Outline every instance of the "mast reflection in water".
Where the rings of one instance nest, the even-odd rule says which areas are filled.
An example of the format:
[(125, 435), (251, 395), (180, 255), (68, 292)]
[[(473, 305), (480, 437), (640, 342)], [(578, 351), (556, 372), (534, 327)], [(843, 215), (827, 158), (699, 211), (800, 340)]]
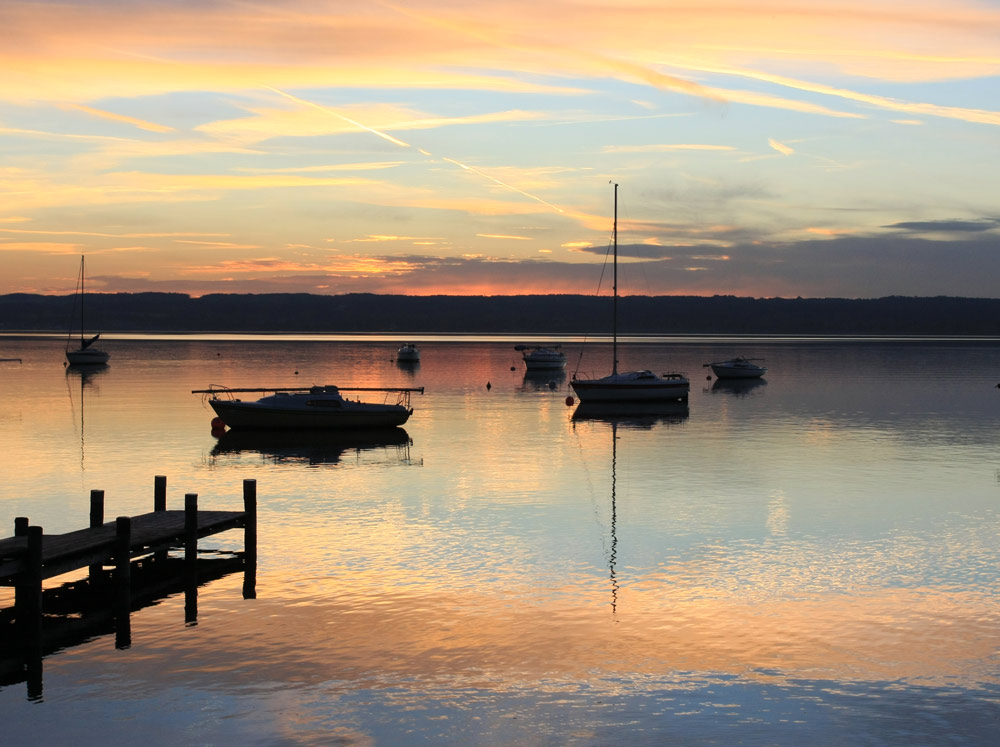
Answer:
[(571, 417), (574, 423), (582, 421), (596, 421), (609, 424), (611, 429), (610, 515), (610, 540), (608, 554), (612, 616), (617, 614), (619, 583), (616, 570), (617, 550), (617, 452), (619, 427), (645, 430), (649, 430), (661, 423), (680, 425), (689, 417), (689, 403), (685, 402), (583, 403), (579, 404)]

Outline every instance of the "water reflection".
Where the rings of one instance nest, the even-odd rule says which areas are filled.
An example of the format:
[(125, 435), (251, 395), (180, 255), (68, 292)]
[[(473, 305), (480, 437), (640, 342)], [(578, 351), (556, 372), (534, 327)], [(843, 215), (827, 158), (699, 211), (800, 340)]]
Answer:
[(522, 383), (521, 390), (526, 391), (546, 391), (560, 389), (566, 380), (566, 374), (565, 370), (538, 370), (534, 371), (526, 371)]
[(314, 467), (322, 465), (332, 465), (341, 462), (345, 454), (358, 454), (365, 450), (386, 449), (390, 455), (386, 460), (408, 463), (410, 459), (409, 447), (413, 444), (406, 430), (400, 427), (344, 431), (290, 430), (229, 430), (220, 435), (211, 452), (212, 458), (227, 455), (238, 455), (244, 452), (255, 453), (273, 463), (299, 463)]
[(78, 365), (70, 364), (65, 367), (67, 376), (74, 375), (79, 376), (83, 385), (90, 386), (97, 378), (106, 374), (110, 368), (108, 364), (98, 364)]
[(731, 394), (737, 396), (748, 396), (758, 389), (767, 385), (767, 380), (760, 378), (755, 379), (716, 379), (711, 388), (712, 393), (720, 393)]
[(624, 403), (595, 403), (580, 403), (572, 415), (572, 421), (583, 421), (590, 420), (607, 422), (615, 427), (650, 428), (659, 423), (667, 423), (678, 424), (684, 422), (689, 416), (689, 408), (687, 402), (646, 402)]
[[(78, 431), (80, 446), (80, 466), (81, 472), (86, 470), (85, 459), (85, 392), (90, 389), (93, 394), (99, 394), (98, 379), (106, 374), (109, 369), (108, 364), (74, 365), (66, 365), (65, 373), (72, 414), (75, 428), (78, 424)], [(73, 378), (79, 379), (79, 390), (78, 395), (74, 393)]]
[(406, 360), (396, 359), (396, 367), (402, 372), (409, 377), (413, 376), (420, 370), (420, 360)]
[[(262, 480), (260, 600), (239, 600), (238, 576), (200, 590), (198, 628), (185, 628), (180, 596), (132, 616), (130, 653), (117, 652), (109, 636), (45, 661), (48, 697), (44, 709), (23, 702), (23, 686), (0, 689), (6, 741), (57, 743), (85, 720), (110, 744), (146, 731), (178, 743), (195, 734), (212, 743), (344, 740), (359, 743), (461, 743), (473, 733), (495, 743), (723, 742), (736, 737), (750, 743), (990, 743), (1000, 686), (997, 607), (998, 525), (996, 345), (777, 344), (766, 352), (781, 373), (768, 387), (693, 385), (689, 407), (665, 413), (562, 405), (565, 391), (522, 391), (523, 370), (511, 371), (510, 344), (428, 344), (417, 380), (429, 389), (406, 428), (427, 458), (421, 469), (355, 468), (345, 451), (338, 467), (308, 469), (308, 458), (273, 465), (263, 443), (230, 452), (208, 435), (208, 414), (187, 391), (214, 381), (233, 386), (302, 382), (404, 387), (406, 375), (383, 346), (327, 342), (125, 343), (131, 365), (85, 382), (63, 374), (61, 339), (45, 358), (26, 346), (8, 351), (26, 361), (2, 369), (10, 408), (0, 423), (2, 517), (7, 522), (30, 508), (60, 532), (74, 528), (82, 480), (73, 468), (79, 440), (66, 397), (86, 395), (88, 469), (84, 486), (112, 484), (115, 513), (135, 513), (144, 504), (151, 465), (225, 504), (227, 473), (247, 471)], [(716, 342), (625, 348), (624, 354), (658, 370), (694, 370), (718, 356)], [(399, 444), (361, 451), (360, 463), (394, 458)], [(837, 379), (852, 371), (850, 398)]]
[(16, 606), (0, 609), (0, 687), (25, 681), (30, 700), (42, 700), (42, 659), (59, 651), (86, 643), (98, 636), (114, 634), (114, 648), (127, 650), (132, 644), (131, 613), (157, 604), (172, 595), (184, 593), (185, 625), (196, 625), (198, 587), (238, 572), (253, 574), (244, 552), (202, 551), (194, 564), (180, 557), (152, 556), (132, 563), (128, 585), (124, 590), (111, 573), (101, 571), (85, 579), (70, 581), (41, 592), (41, 619), (34, 621), (17, 618)]

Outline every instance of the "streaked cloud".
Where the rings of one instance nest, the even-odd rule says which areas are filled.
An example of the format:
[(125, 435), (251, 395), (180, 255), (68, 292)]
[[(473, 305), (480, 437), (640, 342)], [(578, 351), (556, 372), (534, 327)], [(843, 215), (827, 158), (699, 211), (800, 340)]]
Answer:
[(693, 144), (653, 144), (652, 145), (618, 146), (614, 145), (602, 147), (602, 152), (612, 154), (643, 153), (652, 153), (691, 150), (696, 151), (733, 151), (737, 149), (733, 146), (727, 145)]
[(768, 143), (770, 147), (783, 155), (788, 156), (794, 154), (795, 152), (793, 148), (775, 140), (772, 138), (768, 138)]
[(974, 221), (950, 220), (924, 221), (906, 221), (885, 226), (885, 228), (922, 233), (933, 232), (956, 232), (960, 233), (967, 232), (976, 233), (993, 230), (1000, 229), (1000, 219), (982, 219)]
[(115, 113), (101, 110), (80, 104), (70, 104), (66, 107), (83, 112), (90, 115), (117, 122), (128, 124), (146, 131), (161, 133), (173, 132), (174, 128), (142, 120), (137, 118)]

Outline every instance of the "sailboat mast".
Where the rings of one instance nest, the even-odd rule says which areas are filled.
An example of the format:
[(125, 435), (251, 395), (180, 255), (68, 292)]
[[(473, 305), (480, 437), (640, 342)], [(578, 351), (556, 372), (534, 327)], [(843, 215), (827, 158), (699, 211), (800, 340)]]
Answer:
[(612, 375), (618, 374), (617, 363), (618, 365), (617, 350), (617, 304), (618, 300), (617, 281), (618, 272), (617, 267), (617, 198), (618, 184), (614, 183), (614, 211), (613, 234), (613, 248), (614, 252), (613, 269), (613, 360)]
[(85, 258), (81, 254), (80, 281), (80, 333), (81, 349), (83, 348), (84, 334), (84, 304), (85, 294), (84, 290), (85, 274), (84, 262)]

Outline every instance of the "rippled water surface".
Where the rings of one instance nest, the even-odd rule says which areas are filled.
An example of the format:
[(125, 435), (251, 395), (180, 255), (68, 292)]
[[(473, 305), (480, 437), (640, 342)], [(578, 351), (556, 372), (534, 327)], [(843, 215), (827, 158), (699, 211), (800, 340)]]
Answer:
[[(423, 362), (409, 369), (392, 360), (401, 340), (247, 339), (110, 339), (111, 366), (87, 375), (63, 369), (61, 339), (5, 337), (0, 354), (23, 361), (0, 363), (4, 402), (0, 415), (0, 519), (8, 536), (18, 515), (57, 534), (87, 525), (90, 489), (104, 489), (107, 517), (151, 511), (154, 475), (167, 475), (169, 508), (181, 508), (184, 493), (198, 493), (202, 508), (240, 509), (243, 479), (256, 479), (259, 498), (257, 599), (242, 598), (242, 573), (229, 573), (198, 588), (196, 621), (178, 592), (131, 614), (131, 645), (117, 648), (113, 631), (98, 632), (45, 657), (41, 693), (10, 677), (0, 689), (4, 742), (26, 743), (269, 744), (973, 744), (994, 743), (1000, 721), (1000, 365), (997, 341), (691, 340), (627, 343), (618, 351), (623, 367), (686, 372), (692, 383), (689, 405), (628, 418), (582, 417), (566, 401), (569, 375), (526, 377), (513, 341), (418, 340)], [(212, 384), (249, 387), (323, 384), (426, 387), (404, 432), (390, 438), (218, 438), (209, 431), (213, 414), (193, 390)], [(770, 370), (761, 382), (740, 386), (716, 381), (702, 364), (737, 354), (764, 357)], [(605, 374), (610, 346), (565, 341), (570, 371)], [(242, 531), (202, 539), (202, 549), (241, 550)], [(0, 606), (11, 606), (14, 594), (2, 588)]]

